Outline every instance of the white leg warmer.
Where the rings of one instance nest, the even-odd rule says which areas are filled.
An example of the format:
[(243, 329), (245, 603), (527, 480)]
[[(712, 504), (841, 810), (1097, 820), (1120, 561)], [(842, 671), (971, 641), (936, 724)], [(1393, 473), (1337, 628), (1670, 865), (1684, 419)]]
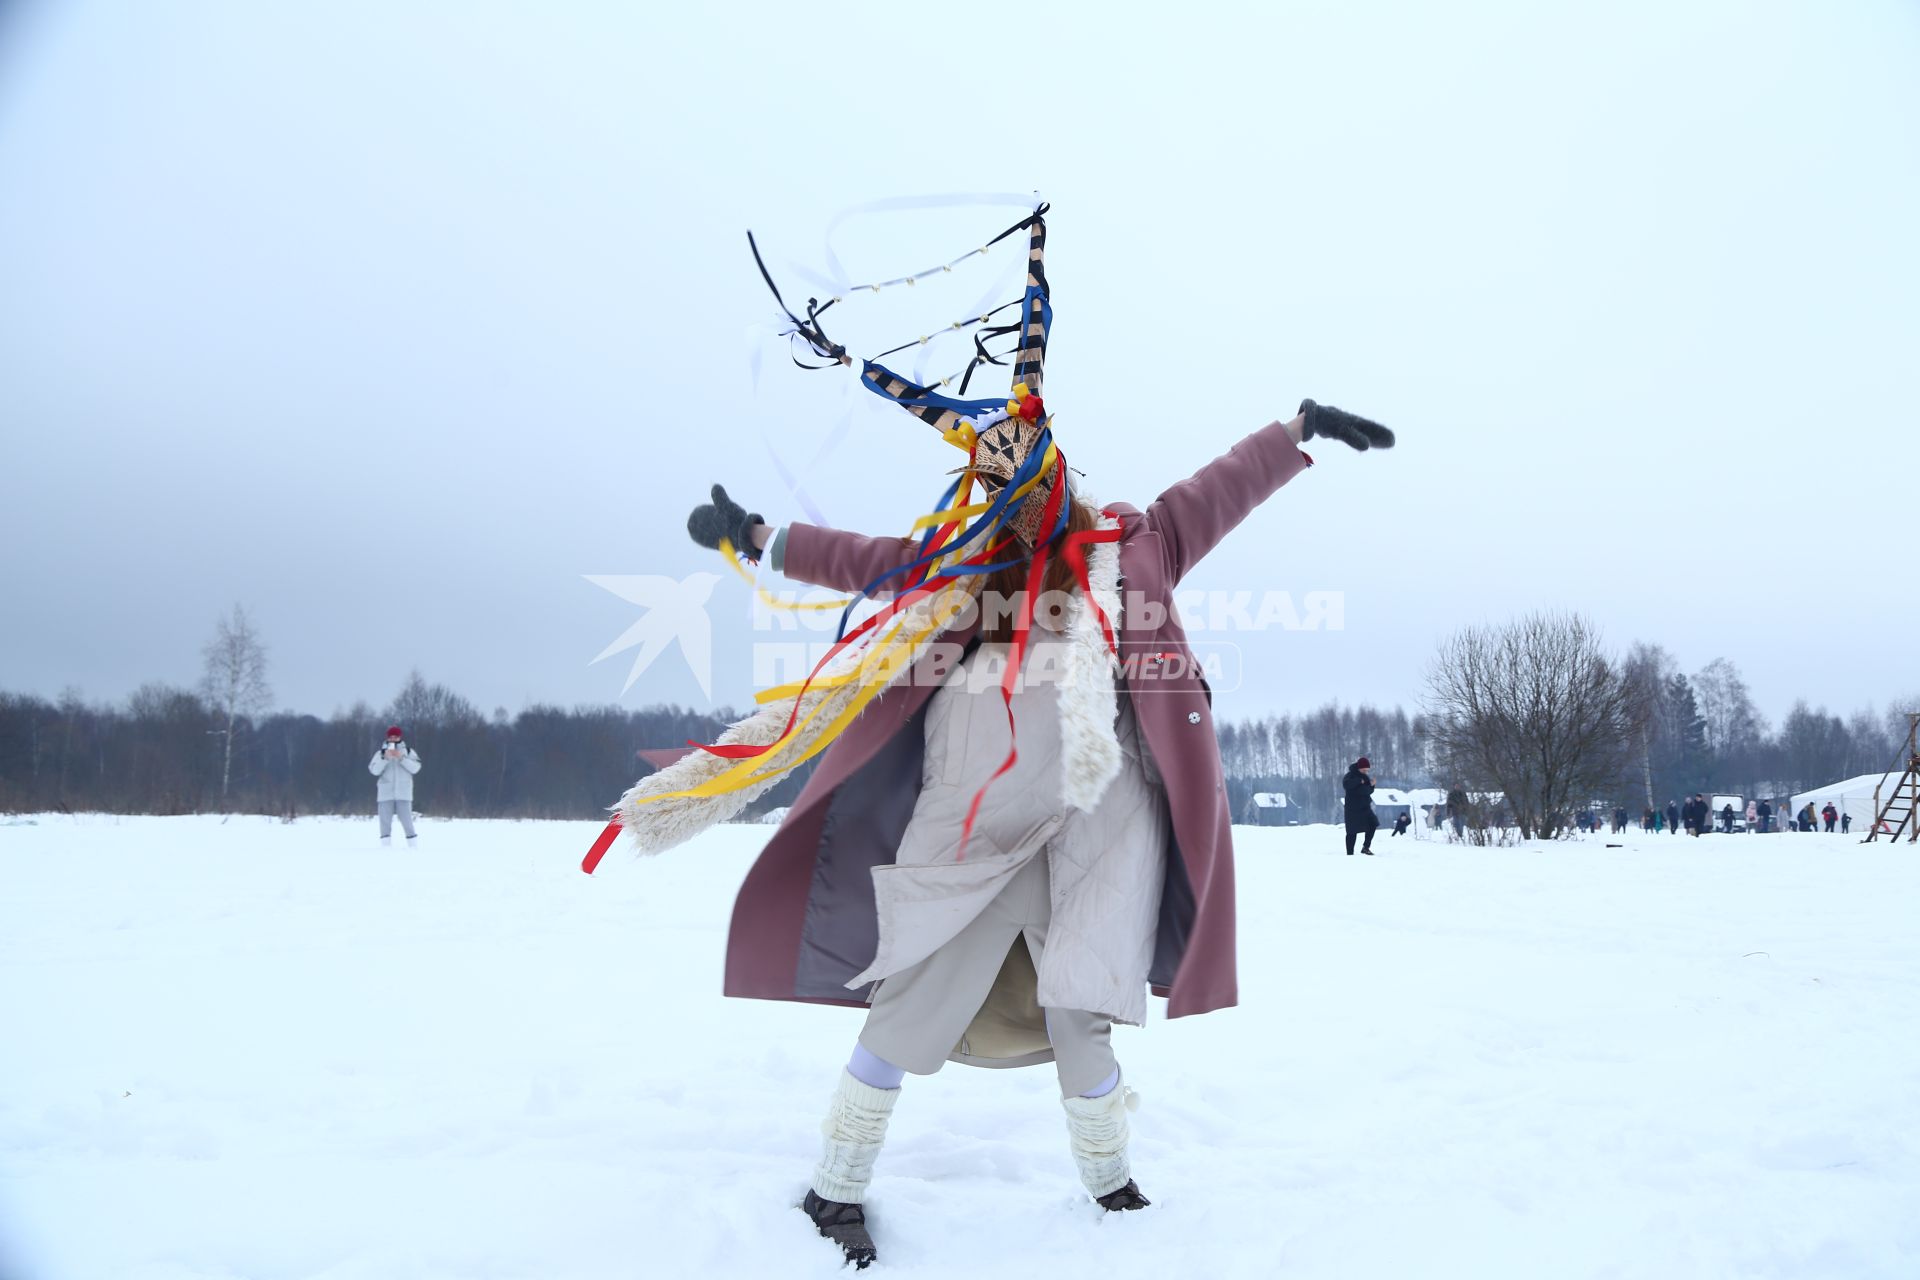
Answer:
[(1097, 1098), (1073, 1096), (1063, 1099), (1073, 1155), (1085, 1188), (1096, 1198), (1118, 1189), (1130, 1180), (1128, 1153), (1129, 1128), (1127, 1113), (1138, 1108), (1138, 1094), (1123, 1085)]
[(825, 1200), (856, 1204), (862, 1203), (877, 1156), (883, 1143), (890, 1114), (900, 1094), (900, 1089), (878, 1089), (863, 1083), (843, 1069), (828, 1115), (821, 1126), (824, 1138), (822, 1160), (815, 1170), (812, 1187)]

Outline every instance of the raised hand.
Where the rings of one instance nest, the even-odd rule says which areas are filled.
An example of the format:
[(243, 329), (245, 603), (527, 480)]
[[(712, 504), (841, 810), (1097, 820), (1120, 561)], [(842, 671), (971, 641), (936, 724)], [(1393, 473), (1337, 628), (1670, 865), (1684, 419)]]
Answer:
[(1318, 436), (1340, 441), (1357, 450), (1363, 451), (1372, 448), (1391, 448), (1395, 442), (1395, 435), (1390, 429), (1363, 417), (1329, 406), (1323, 406), (1310, 399), (1302, 400), (1299, 411), (1305, 418), (1302, 441)]
[(760, 513), (748, 513), (728, 496), (723, 486), (716, 483), (711, 488), (712, 502), (695, 507), (689, 516), (687, 526), (690, 537), (699, 545), (712, 549), (718, 549), (723, 538), (731, 541), (736, 552), (757, 562), (760, 553), (753, 543), (751, 535), (754, 528), (764, 522)]

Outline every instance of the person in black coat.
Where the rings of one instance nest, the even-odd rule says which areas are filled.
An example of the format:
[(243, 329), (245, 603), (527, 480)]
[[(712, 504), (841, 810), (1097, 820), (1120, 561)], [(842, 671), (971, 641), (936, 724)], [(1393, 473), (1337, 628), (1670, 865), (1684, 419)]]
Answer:
[(1680, 807), (1677, 801), (1671, 799), (1666, 810), (1667, 825), (1669, 833), (1679, 834), (1681, 823)]
[(1379, 824), (1371, 803), (1371, 796), (1376, 784), (1370, 776), (1370, 760), (1363, 756), (1352, 765), (1344, 776), (1342, 782), (1345, 798), (1346, 853), (1350, 857), (1354, 852), (1355, 835), (1365, 834), (1361, 853), (1372, 857), (1371, 840)]

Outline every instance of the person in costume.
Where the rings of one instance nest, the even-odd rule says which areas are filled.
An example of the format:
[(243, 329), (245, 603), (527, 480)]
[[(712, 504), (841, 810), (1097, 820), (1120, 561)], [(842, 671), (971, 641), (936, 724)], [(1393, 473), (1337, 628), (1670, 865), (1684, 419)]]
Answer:
[[(709, 746), (635, 785), (587, 862), (589, 871), (619, 829), (644, 853), (664, 848), (737, 811), (802, 759), (823, 758), (740, 888), (729, 933), (726, 994), (867, 1007), (866, 1021), (837, 1080), (803, 1210), (858, 1268), (877, 1257), (863, 1204), (905, 1074), (932, 1075), (947, 1061), (1001, 1068), (1054, 1063), (1072, 1156), (1087, 1193), (1110, 1212), (1147, 1207), (1129, 1166), (1129, 1113), (1136, 1102), (1110, 1044), (1113, 1023), (1143, 1024), (1151, 988), (1175, 1019), (1235, 1005), (1234, 896), (1229, 816), (1208, 691), (1171, 602), (1174, 588), (1211, 549), (1270, 495), (1313, 463), (1300, 445), (1322, 435), (1364, 450), (1394, 443), (1385, 427), (1314, 402), (1252, 434), (1144, 507), (1093, 504), (1082, 492), (1053, 433), (1041, 386), (1052, 304), (1044, 270), (1045, 205), (1007, 232), (1028, 231), (1027, 284), (1014, 319), (993, 331), (1015, 340), (1011, 398), (961, 401), (865, 360), (862, 383), (929, 424), (968, 458), (918, 538), (874, 537), (797, 522), (774, 530), (716, 486), (687, 523), (695, 542), (882, 607), (844, 635), (809, 681), (764, 695), (763, 708)], [(852, 363), (818, 323), (823, 307), (812, 301), (791, 330), (832, 363)]]

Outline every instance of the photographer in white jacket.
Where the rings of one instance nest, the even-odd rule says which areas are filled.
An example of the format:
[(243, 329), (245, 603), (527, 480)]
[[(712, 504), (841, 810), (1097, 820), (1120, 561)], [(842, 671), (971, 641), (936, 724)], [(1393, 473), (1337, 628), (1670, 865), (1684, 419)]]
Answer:
[(376, 795), (381, 845), (390, 846), (393, 817), (398, 814), (410, 849), (417, 847), (411, 802), (413, 794), (413, 776), (419, 772), (422, 762), (416, 753), (405, 743), (402, 729), (396, 725), (388, 729), (384, 744), (369, 761), (368, 769), (377, 778)]

